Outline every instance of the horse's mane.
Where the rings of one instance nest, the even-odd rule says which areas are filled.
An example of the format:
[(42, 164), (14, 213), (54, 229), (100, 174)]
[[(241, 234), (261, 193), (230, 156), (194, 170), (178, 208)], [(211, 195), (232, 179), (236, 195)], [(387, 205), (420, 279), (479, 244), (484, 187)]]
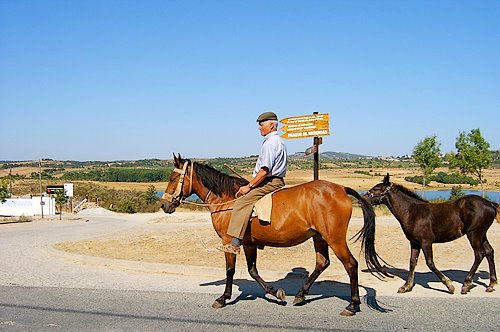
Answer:
[(208, 165), (199, 163), (194, 163), (195, 172), (198, 176), (204, 185), (216, 195), (220, 196), (221, 194), (225, 193), (230, 196), (234, 196), (238, 190), (238, 188), (249, 183), (247, 180), (228, 175), (219, 171)]
[(423, 202), (429, 202), (429, 201), (423, 198), (414, 192), (407, 188), (399, 184), (397, 184), (393, 183), (392, 185), (399, 191), (400, 191), (408, 196)]

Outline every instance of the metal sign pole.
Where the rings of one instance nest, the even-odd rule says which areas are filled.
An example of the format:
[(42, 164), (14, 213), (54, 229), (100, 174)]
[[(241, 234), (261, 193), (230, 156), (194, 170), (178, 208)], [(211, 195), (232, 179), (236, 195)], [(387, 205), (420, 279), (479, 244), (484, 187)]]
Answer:
[[(315, 146), (314, 159), (314, 180), (318, 180), (319, 178), (319, 137), (314, 137), (313, 140), (313, 145)], [(313, 112), (314, 115), (318, 114), (318, 112)]]
[[(314, 154), (314, 180), (318, 180), (319, 178), (319, 153), (317, 150)], [(319, 149), (319, 145), (318, 142), (319, 138), (318, 137), (314, 137), (314, 144), (316, 147), (316, 149)]]

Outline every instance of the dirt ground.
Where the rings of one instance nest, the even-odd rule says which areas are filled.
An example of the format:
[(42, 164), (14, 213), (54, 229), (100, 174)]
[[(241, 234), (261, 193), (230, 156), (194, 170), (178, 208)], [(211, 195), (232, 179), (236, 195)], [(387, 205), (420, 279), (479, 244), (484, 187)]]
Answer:
[[(56, 249), (84, 255), (148, 262), (214, 267), (224, 268), (224, 255), (214, 248), (220, 240), (213, 229), (209, 212), (196, 212), (178, 211), (171, 215), (165, 215), (160, 212), (151, 215), (153, 216), (146, 225), (132, 231), (110, 237), (74, 242), (68, 242), (55, 245)], [(408, 268), (409, 254), (409, 243), (404, 236), (398, 222), (391, 216), (377, 216), (376, 245), (378, 253), (386, 262), (394, 267), (393, 271), (405, 275)], [(273, 248), (267, 247), (258, 253), (258, 266), (259, 270), (288, 271), (299, 268), (311, 272), (314, 268), (315, 258), (312, 240), (308, 240), (303, 244), (289, 248)], [(464, 271), (468, 271), (473, 261), (473, 252), (466, 236), (452, 242), (434, 245), (434, 257), (436, 266), (443, 271), (461, 271), (459, 283), (463, 281)], [(488, 239), (498, 254), (500, 252), (500, 223), (494, 222), (488, 233)], [(332, 265), (324, 272), (324, 277), (345, 275), (345, 271), (330, 249)], [(360, 249), (360, 244), (349, 241), (349, 248), (359, 262), (361, 271), (366, 268)], [(351, 220), (348, 232), (349, 239), (362, 227), (362, 218), (354, 216)], [(417, 270), (430, 273), (421, 254)], [(486, 279), (488, 267), (485, 259), (478, 269)], [(244, 253), (238, 256), (237, 264), (238, 268), (245, 268)]]

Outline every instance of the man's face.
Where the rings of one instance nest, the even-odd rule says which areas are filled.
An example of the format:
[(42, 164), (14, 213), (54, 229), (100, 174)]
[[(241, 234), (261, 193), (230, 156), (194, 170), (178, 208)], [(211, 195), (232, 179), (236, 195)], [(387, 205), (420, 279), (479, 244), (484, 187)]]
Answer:
[(274, 124), (273, 122), (268, 120), (269, 121), (265, 121), (259, 122), (259, 126), (260, 134), (263, 136), (265, 136), (274, 130)]

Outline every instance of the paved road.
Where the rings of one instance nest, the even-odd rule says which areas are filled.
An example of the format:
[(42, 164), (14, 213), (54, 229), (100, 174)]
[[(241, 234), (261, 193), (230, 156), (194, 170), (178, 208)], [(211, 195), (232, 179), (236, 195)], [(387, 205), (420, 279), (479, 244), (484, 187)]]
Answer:
[(23, 331), (48, 331), (61, 330), (68, 331), (89, 330), (102, 331), (106, 330), (147, 331), (258, 331), (330, 330), (393, 331), (411, 330), (439, 331), (499, 331), (498, 312), (500, 308), (497, 299), (482, 299), (477, 297), (459, 300), (451, 299), (414, 298), (410, 299), (391, 297), (381, 297), (377, 299), (379, 306), (385, 308), (388, 312), (378, 311), (372, 302), (372, 309), (365, 302), (361, 311), (355, 317), (341, 317), (337, 312), (347, 304), (344, 300), (336, 297), (320, 298), (300, 307), (278, 304), (269, 299), (244, 295), (236, 299), (236, 304), (216, 311), (206, 304), (214, 300), (212, 294), (147, 291), (80, 289), (66, 288), (0, 287), (0, 330)]
[[(256, 284), (243, 275), (235, 281), (233, 304), (218, 311), (211, 308), (212, 301), (222, 293), (224, 281), (210, 273), (204, 274), (196, 269), (184, 271), (192, 276), (143, 272), (156, 266), (118, 261), (119, 268), (108, 268), (105, 264), (114, 265), (113, 261), (72, 260), (68, 255), (56, 255), (50, 247), (53, 243), (98, 237), (143, 228), (153, 229), (158, 226), (147, 223), (149, 216), (140, 217), (79, 215), (77, 220), (35, 222), (22, 224), (0, 225), (0, 251), (2, 255), (0, 262), (0, 330), (24, 331), (83, 330), (162, 330), (191, 331), (195, 330), (218, 331), (330, 330), (449, 330), (500, 331), (500, 302), (498, 297), (458, 296), (447, 297), (403, 296), (386, 296), (371, 288), (365, 289), (361, 311), (354, 317), (342, 317), (338, 314), (347, 304), (347, 284), (334, 281), (322, 281), (315, 285), (306, 305), (296, 307), (264, 297)], [(303, 280), (290, 275), (279, 283), (290, 294), (294, 294)], [(197, 227), (194, 223), (182, 227)], [(170, 268), (164, 265), (163, 272)], [(161, 227), (181, 227), (176, 225)], [(294, 301), (289, 296), (287, 302)]]

